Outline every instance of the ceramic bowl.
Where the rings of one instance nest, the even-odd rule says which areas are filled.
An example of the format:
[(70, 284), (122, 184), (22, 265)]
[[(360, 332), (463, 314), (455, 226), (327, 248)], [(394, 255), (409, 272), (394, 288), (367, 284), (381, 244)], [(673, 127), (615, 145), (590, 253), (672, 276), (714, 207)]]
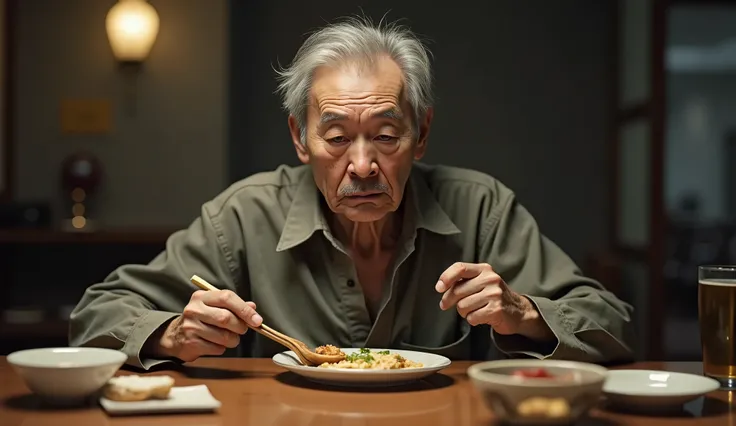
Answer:
[[(593, 364), (570, 361), (554, 360), (514, 359), (483, 362), (471, 366), (468, 370), (468, 375), (488, 407), (500, 421), (517, 424), (567, 424), (577, 421), (599, 402), (608, 373), (606, 368)], [(519, 377), (514, 374), (520, 371), (539, 371), (540, 369), (552, 376), (544, 378), (526, 377)]]
[(38, 348), (13, 352), (7, 356), (7, 361), (22, 379), (31, 391), (47, 402), (58, 405), (66, 405), (83, 403), (86, 399), (99, 391), (127, 360), (127, 355), (117, 350), (98, 348)]
[(604, 386), (603, 391), (609, 405), (637, 411), (680, 410), (682, 405), (710, 392), (720, 389), (720, 383), (714, 379), (700, 375), (675, 372), (652, 370), (636, 370), (612, 370)]

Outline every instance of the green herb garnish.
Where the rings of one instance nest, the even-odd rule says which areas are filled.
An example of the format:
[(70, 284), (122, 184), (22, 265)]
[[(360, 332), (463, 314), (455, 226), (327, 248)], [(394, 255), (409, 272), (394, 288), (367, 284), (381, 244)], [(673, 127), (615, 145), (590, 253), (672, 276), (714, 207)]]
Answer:
[(355, 362), (359, 360), (363, 360), (365, 362), (369, 362), (374, 361), (374, 359), (370, 352), (370, 350), (366, 348), (362, 348), (357, 352), (355, 352), (346, 356), (346, 360), (349, 362)]

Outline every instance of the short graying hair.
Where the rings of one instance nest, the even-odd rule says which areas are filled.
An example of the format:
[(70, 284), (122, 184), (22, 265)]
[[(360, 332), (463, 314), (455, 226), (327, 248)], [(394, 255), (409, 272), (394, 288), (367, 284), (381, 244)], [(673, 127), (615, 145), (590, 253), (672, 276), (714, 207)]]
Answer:
[(369, 18), (361, 17), (350, 17), (329, 25), (311, 34), (297, 52), (292, 62), (288, 67), (276, 71), (279, 84), (277, 91), (281, 96), (284, 109), (295, 118), (298, 124), (302, 143), (306, 141), (306, 119), (313, 73), (319, 66), (331, 66), (352, 61), (371, 63), (377, 56), (386, 55), (396, 62), (403, 73), (405, 95), (413, 110), (414, 125), (416, 129), (433, 103), (432, 74), (430, 59), (431, 53), (417, 35), (397, 23), (385, 23), (373, 24)]

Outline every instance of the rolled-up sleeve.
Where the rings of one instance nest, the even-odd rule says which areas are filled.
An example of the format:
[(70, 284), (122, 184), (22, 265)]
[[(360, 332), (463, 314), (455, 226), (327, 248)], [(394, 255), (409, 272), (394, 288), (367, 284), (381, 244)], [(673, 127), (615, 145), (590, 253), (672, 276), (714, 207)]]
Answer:
[(165, 249), (149, 263), (144, 265), (131, 264), (120, 266), (101, 282), (88, 287), (70, 317), (69, 340), (72, 346), (95, 346), (122, 350), (128, 357), (128, 364), (145, 369), (164, 362), (175, 362), (175, 360), (157, 359), (143, 351), (150, 336), (182, 312), (196, 288), (189, 280), (195, 273), (219, 288), (236, 291), (239, 263), (236, 259), (238, 249), (229, 242), (222, 231), (224, 218), (223, 210), (211, 202), (202, 207), (200, 216), (187, 228), (176, 232), (168, 238)]
[(553, 341), (539, 342), (520, 335), (501, 335), (492, 331), (492, 339), (499, 350), (510, 356), (524, 356), (575, 360), (590, 362), (608, 362), (629, 360), (633, 358), (633, 353), (629, 345), (632, 334), (632, 307), (604, 288), (600, 283), (583, 275), (573, 260), (555, 244), (542, 234), (534, 218), (511, 193), (501, 199), (496, 210), (491, 215), (480, 241), (480, 253), (509, 286), (514, 291), (527, 297), (537, 309), (555, 337)]

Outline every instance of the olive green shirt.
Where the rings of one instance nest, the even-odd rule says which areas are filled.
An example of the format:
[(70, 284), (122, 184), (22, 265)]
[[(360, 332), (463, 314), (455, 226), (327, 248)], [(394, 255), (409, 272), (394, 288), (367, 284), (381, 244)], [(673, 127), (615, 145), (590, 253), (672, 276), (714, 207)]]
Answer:
[[(314, 347), (325, 344), (347, 347), (392, 348), (433, 352), (454, 359), (488, 359), (511, 356), (528, 356), (601, 362), (631, 359), (632, 353), (627, 345), (632, 309), (593, 280), (582, 276), (577, 266), (561, 249), (540, 233), (537, 223), (506, 186), (488, 175), (465, 169), (416, 163), (408, 181), (403, 208), (403, 225), (393, 266), (387, 275), (377, 318), (372, 322), (349, 252), (332, 234), (324, 216), (322, 195), (316, 186), (309, 166), (282, 167), (238, 181), (202, 207), (201, 214), (188, 228), (170, 235), (165, 250), (147, 265), (122, 265), (102, 282), (90, 286), (71, 315), (69, 343), (74, 346), (99, 346), (120, 349), (129, 356), (129, 364), (147, 369), (166, 360), (150, 358), (140, 351), (151, 334), (182, 312), (196, 288), (189, 280), (195, 273), (221, 289), (235, 290), (245, 300), (253, 300), (265, 323)], [(443, 312), (439, 307), (441, 296), (434, 287), (443, 271), (457, 261), (489, 264), (515, 292), (528, 296), (555, 335), (555, 342), (539, 343), (518, 335), (505, 336), (493, 333), (487, 325), (471, 327), (453, 308)], [(269, 357), (285, 349), (255, 332), (245, 333), (236, 352), (238, 356)]]

